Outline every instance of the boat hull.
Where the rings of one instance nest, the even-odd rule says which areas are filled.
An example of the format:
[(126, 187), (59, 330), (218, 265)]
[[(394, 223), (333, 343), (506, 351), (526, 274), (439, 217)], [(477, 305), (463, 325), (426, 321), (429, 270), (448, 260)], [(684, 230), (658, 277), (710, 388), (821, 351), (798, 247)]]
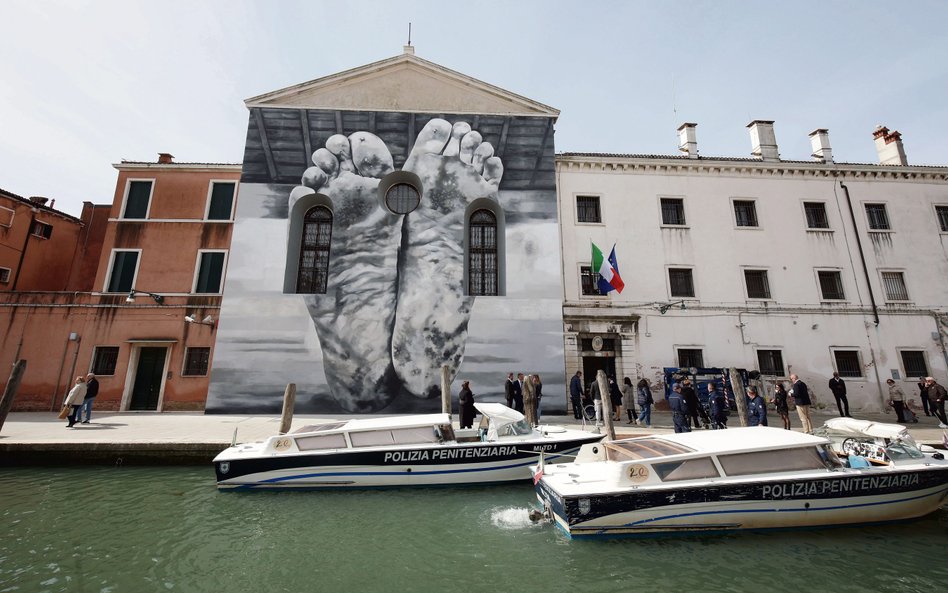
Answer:
[(548, 510), (558, 527), (574, 538), (613, 536), (649, 536), (688, 533), (810, 528), (900, 521), (921, 517), (937, 510), (948, 497), (948, 467), (939, 468), (824, 475), (818, 477), (699, 486), (685, 488), (640, 490), (631, 492), (562, 497), (542, 480), (537, 485), (538, 501)]
[(549, 460), (569, 461), (583, 444), (600, 440), (603, 435), (590, 434), (567, 440), (539, 440), (535, 441), (466, 443), (369, 450), (248, 457), (228, 456), (226, 451), (215, 459), (218, 488), (225, 489), (317, 489), (460, 485), (518, 481), (530, 479), (530, 466), (536, 463), (540, 452)]

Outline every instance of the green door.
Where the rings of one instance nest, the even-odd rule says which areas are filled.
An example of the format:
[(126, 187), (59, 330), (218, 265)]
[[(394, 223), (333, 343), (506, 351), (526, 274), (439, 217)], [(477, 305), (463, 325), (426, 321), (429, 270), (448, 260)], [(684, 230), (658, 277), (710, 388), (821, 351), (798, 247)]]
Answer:
[(129, 410), (157, 410), (166, 357), (166, 347), (141, 347)]

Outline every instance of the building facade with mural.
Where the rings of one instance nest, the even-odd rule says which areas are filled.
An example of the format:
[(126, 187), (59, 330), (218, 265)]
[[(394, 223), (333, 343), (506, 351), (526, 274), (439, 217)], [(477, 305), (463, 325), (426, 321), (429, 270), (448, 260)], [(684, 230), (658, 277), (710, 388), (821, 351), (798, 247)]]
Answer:
[(238, 208), (207, 407), (209, 412), (279, 411), (286, 383), (296, 383), (298, 412), (401, 412), (439, 410), (443, 368), (455, 394), (461, 379), (468, 379), (480, 401), (501, 401), (507, 372), (537, 373), (554, 390), (565, 390), (561, 306), (560, 247), (555, 188), (553, 127), (557, 110), (416, 57), (410, 45), (400, 56), (248, 99), (249, 121)]
[[(660, 385), (664, 367), (737, 367), (760, 372), (766, 389), (795, 372), (815, 391), (819, 403), (835, 410), (836, 403), (826, 384), (837, 371), (848, 385), (848, 398), (854, 412), (883, 410), (889, 397), (885, 381), (892, 377), (918, 405), (918, 377), (931, 374), (944, 381), (948, 368), (948, 167), (909, 166), (899, 133), (880, 128), (873, 133), (880, 157), (877, 165), (835, 162), (826, 129), (812, 132), (813, 161), (781, 160), (772, 121), (750, 123), (752, 156), (745, 158), (699, 156), (695, 123), (679, 128), (681, 156), (569, 153), (557, 155), (558, 190), (563, 247), (565, 357), (568, 371), (605, 369), (632, 378), (645, 377)], [(597, 289), (590, 253), (593, 242), (607, 254), (614, 244), (625, 290), (602, 295)]]

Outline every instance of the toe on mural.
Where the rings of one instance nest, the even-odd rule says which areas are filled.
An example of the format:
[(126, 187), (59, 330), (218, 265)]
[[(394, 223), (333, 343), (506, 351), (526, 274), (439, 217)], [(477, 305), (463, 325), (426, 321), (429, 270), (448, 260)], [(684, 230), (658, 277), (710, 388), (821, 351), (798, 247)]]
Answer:
[[(292, 190), (288, 199), (290, 227), (316, 208), (326, 208), (333, 218), (330, 225), (303, 222), (301, 265), (325, 275), (326, 280), (297, 290), (306, 295), (304, 299), (318, 335), (323, 356), (326, 379), (334, 399), (348, 412), (370, 412), (385, 408), (402, 389), (391, 364), (390, 343), (395, 312), (398, 249), (401, 229), (400, 218), (380, 208), (377, 195), (380, 179), (393, 170), (391, 154), (381, 139), (369, 132), (357, 132), (349, 136), (333, 135), (312, 156), (313, 165), (304, 172), (300, 185)], [(320, 272), (320, 242), (326, 241), (326, 232), (330, 233), (328, 265)]]
[(465, 221), (475, 201), (484, 200), (496, 206), (498, 186), (504, 169), (500, 158), (493, 156), (493, 146), (482, 141), (481, 135), (464, 122), (451, 123), (437, 118), (429, 121), (419, 134), (402, 170), (418, 175), (423, 189), (421, 205), (406, 216), (392, 345), (392, 358), (395, 370), (409, 392), (418, 397), (435, 397), (440, 391), (440, 368), (447, 364), (452, 381), (463, 358), (469, 318), (474, 298), (466, 295), (464, 280), (464, 243)]

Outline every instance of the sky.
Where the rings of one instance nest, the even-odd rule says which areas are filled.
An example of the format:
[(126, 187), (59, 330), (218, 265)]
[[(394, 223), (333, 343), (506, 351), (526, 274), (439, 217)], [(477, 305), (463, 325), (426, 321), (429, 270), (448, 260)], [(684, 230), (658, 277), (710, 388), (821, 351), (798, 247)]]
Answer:
[(0, 51), (0, 188), (24, 196), (56, 198), (56, 208), (77, 217), (84, 202), (111, 203), (118, 173), (111, 164), (125, 160), (155, 161), (159, 152), (171, 152), (179, 162), (241, 162), (248, 118), (247, 98), (401, 54), (411, 21), (415, 55), (561, 110), (554, 139), (557, 152), (678, 154), (677, 127), (684, 122), (695, 122), (701, 156), (750, 157), (749, 121), (773, 120), (782, 159), (810, 160), (809, 132), (827, 127), (836, 162), (878, 163), (871, 132), (880, 124), (901, 132), (909, 164), (948, 165), (948, 35), (944, 34), (948, 2), (815, 1), (773, 2), (715, 0), (706, 2), (632, 1), (416, 1), (230, 0), (96, 1), (1, 0), (0, 17), (4, 30)]

